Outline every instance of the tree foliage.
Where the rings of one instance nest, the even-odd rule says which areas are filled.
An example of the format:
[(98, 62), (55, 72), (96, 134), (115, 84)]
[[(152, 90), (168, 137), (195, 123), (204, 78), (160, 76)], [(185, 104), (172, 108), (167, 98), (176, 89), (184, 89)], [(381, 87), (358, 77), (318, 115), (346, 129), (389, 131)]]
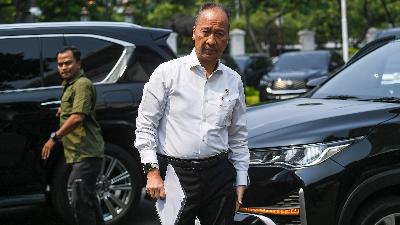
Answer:
[[(216, 0), (216, 2), (223, 4), (232, 10), (231, 28), (241, 28), (247, 32), (246, 41), (248, 51), (268, 51), (273, 54), (279, 54), (282, 45), (290, 45), (298, 43), (298, 31), (306, 29), (315, 31), (317, 44), (321, 46), (325, 42), (341, 43), (341, 23), (340, 0), (240, 0)], [(191, 46), (191, 33), (194, 22), (194, 16), (200, 5), (208, 1), (202, 0), (72, 0), (67, 1), (61, 0), (0, 0), (0, 23), (27, 22), (32, 20), (29, 10), (32, 2), (42, 9), (43, 14), (36, 19), (40, 21), (75, 21), (80, 20), (80, 14), (82, 7), (86, 7), (90, 14), (91, 20), (101, 20), (124, 21), (124, 12), (128, 7), (132, 7), (135, 23), (145, 26), (150, 26), (168, 28), (173, 30), (179, 34), (180, 47), (187, 48)], [(347, 12), (350, 42), (353, 47), (357, 47), (362, 44), (368, 31), (372, 27), (381, 29), (400, 26), (400, 0), (347, 0)]]

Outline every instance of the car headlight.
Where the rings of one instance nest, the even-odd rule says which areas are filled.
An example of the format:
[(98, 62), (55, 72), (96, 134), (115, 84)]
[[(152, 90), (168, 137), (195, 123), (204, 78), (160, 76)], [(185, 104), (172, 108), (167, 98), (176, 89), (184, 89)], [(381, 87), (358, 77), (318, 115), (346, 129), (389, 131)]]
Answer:
[(252, 149), (250, 152), (250, 164), (256, 165), (259, 164), (281, 164), (286, 165), (292, 167), (305, 167), (315, 165), (320, 163), (324, 161), (337, 153), (341, 151), (353, 143), (363, 138), (364, 137), (358, 137), (349, 139), (331, 142), (300, 145), (288, 146), (275, 148), (259, 149)]

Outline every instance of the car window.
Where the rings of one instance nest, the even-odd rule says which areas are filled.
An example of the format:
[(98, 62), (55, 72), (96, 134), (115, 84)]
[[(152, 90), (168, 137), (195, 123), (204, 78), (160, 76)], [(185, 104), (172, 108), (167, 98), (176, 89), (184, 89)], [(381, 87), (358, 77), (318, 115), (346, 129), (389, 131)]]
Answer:
[(252, 57), (249, 63), (246, 67), (246, 73), (267, 73), (271, 65), (270, 59), (269, 61), (268, 58), (264, 57)]
[(360, 98), (389, 97), (400, 97), (400, 41), (395, 41), (383, 46), (353, 63), (349, 67), (335, 75), (335, 76), (313, 94), (312, 98), (324, 98), (330, 96), (352, 96)]
[(118, 44), (95, 38), (87, 37), (65, 37), (65, 41), (67, 45), (72, 45), (78, 47), (81, 51), (81, 57), (82, 67), (85, 71), (85, 75), (93, 82), (99, 82), (105, 79), (115, 65), (122, 54), (124, 47)]
[(38, 87), (42, 87), (42, 78), (40, 72), (39, 38), (10, 38), (8, 39), (0, 39), (0, 91), (21, 89)]
[(126, 70), (119, 80), (119, 82), (146, 82), (149, 80), (150, 76), (159, 64), (163, 63), (165, 60), (161, 56), (150, 49), (143, 47), (137, 46), (131, 58), (130, 59)]
[(63, 47), (64, 45), (63, 38), (61, 37), (43, 37), (41, 38), (42, 46), (43, 68), (44, 86), (57, 86), (61, 85), (62, 80), (61, 79), (58, 72), (56, 56), (57, 51)]
[(278, 61), (274, 64), (273, 72), (274, 71), (287, 71), (303, 69), (327, 69), (328, 63), (329, 57), (328, 59), (328, 54), (316, 53), (311, 54), (309, 53), (288, 53), (279, 57)]

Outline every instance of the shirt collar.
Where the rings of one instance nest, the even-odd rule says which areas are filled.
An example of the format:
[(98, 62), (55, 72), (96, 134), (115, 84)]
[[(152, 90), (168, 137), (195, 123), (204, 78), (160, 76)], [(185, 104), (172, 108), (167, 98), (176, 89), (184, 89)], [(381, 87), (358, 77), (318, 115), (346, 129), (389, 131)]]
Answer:
[[(201, 64), (198, 59), (197, 56), (197, 55), (194, 47), (190, 54), (188, 58), (188, 62), (189, 66), (190, 69), (195, 68), (202, 68)], [(213, 72), (222, 72), (222, 64), (219, 58), (218, 63), (216, 70)]]
[(84, 76), (83, 70), (80, 70), (73, 78), (67, 81), (68, 80), (64, 80), (62, 83), (62, 86), (70, 85), (72, 84), (81, 77)]

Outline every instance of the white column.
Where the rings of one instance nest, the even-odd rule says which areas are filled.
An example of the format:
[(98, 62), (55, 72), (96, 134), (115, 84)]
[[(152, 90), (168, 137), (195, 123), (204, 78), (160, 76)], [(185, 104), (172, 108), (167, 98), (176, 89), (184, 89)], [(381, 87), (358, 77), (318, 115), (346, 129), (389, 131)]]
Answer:
[(245, 54), (245, 36), (246, 32), (240, 29), (235, 29), (230, 32), (230, 54), (233, 55), (241, 55)]
[(348, 30), (347, 23), (346, 0), (341, 0), (341, 11), (342, 37), (342, 44), (343, 58), (344, 62), (347, 62), (349, 57), (348, 50)]
[(315, 33), (314, 31), (306, 30), (302, 30), (298, 32), (299, 40), (299, 42), (301, 46), (301, 50), (314, 50), (316, 46), (315, 41)]
[(378, 32), (378, 29), (374, 28), (376, 27), (373, 27), (369, 28), (366, 35), (366, 39), (365, 42), (368, 43), (376, 39), (376, 36)]

